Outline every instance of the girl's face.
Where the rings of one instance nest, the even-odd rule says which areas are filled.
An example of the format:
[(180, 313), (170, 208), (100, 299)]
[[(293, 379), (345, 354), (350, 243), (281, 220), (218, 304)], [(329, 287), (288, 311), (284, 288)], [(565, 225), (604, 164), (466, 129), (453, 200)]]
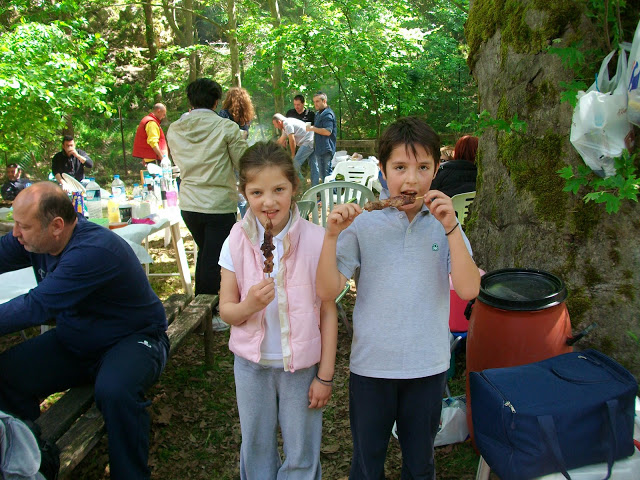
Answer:
[[(391, 197), (406, 194), (414, 194), (421, 196), (427, 193), (436, 174), (438, 165), (430, 154), (420, 145), (416, 145), (416, 155), (402, 143), (394, 147), (388, 160), (383, 175), (386, 181)], [(413, 204), (400, 207), (399, 210), (405, 211), (411, 222), (415, 216), (422, 208), (423, 200), (419, 199)]]
[(278, 166), (269, 166), (264, 168), (254, 169), (248, 172), (244, 195), (247, 200), (252, 211), (260, 223), (265, 227), (268, 217), (271, 221), (273, 226), (272, 232), (274, 236), (281, 232), (288, 223), (292, 199), (294, 193), (292, 184)]

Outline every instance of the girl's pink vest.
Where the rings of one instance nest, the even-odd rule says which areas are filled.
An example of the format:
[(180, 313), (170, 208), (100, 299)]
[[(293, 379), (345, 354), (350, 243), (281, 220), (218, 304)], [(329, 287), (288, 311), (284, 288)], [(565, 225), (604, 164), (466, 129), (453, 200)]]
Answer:
[[(291, 372), (309, 367), (319, 362), (321, 354), (321, 340), (319, 326), (321, 300), (317, 297), (315, 286), (316, 272), (324, 236), (324, 228), (300, 218), (297, 207), (293, 213), (293, 222), (283, 241), (284, 252), (276, 279), (284, 365), (284, 369)], [(254, 214), (249, 210), (242, 221), (235, 224), (230, 234), (229, 243), (241, 300), (245, 299), (250, 287), (264, 279), (262, 254), (260, 248), (263, 239), (259, 237)], [(264, 336), (264, 323), (265, 309), (252, 315), (241, 325), (231, 327), (229, 347), (232, 352), (248, 360), (256, 363), (260, 361), (260, 346)]]

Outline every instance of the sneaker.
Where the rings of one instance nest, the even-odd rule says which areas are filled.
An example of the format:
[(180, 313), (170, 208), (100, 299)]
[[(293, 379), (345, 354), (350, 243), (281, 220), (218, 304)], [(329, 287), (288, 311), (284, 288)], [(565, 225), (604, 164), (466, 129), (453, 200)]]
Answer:
[(220, 316), (215, 315), (217, 316), (213, 316), (212, 321), (212, 325), (213, 331), (224, 331), (229, 329), (230, 328), (229, 324), (225, 323), (220, 317)]

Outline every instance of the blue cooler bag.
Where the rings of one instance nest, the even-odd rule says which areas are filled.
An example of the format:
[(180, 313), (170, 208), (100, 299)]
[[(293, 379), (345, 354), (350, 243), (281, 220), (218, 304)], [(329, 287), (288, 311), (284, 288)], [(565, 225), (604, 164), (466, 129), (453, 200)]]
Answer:
[(470, 383), (474, 440), (478, 449), (492, 470), (503, 480), (525, 480), (559, 471), (569, 480), (568, 470), (587, 465), (607, 462), (609, 479), (614, 460), (630, 456), (634, 453), (633, 434), (635, 401), (638, 385), (632, 374), (612, 359), (594, 349), (564, 354), (543, 361), (515, 367), (490, 369), (470, 373)]

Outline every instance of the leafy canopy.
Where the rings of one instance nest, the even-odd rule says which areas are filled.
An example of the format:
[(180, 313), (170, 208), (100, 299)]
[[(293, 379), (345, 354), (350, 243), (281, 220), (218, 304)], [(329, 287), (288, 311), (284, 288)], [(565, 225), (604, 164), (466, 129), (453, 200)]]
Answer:
[(109, 115), (111, 110), (105, 101), (107, 91), (109, 65), (104, 62), (107, 52), (107, 46), (100, 34), (91, 34), (77, 30), (61, 21), (48, 25), (33, 23), (18, 24), (13, 30), (0, 34), (0, 151), (15, 153), (37, 147), (41, 141), (58, 134), (65, 125), (67, 116), (79, 111), (91, 110)]

